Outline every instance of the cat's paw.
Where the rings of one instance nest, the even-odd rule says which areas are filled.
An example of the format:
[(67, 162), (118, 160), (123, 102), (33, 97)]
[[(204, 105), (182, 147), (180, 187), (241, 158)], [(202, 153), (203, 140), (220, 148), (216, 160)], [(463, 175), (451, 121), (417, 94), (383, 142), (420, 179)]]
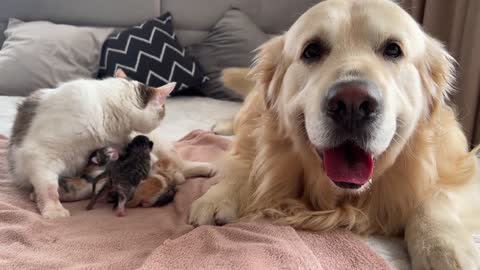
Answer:
[(126, 212), (124, 208), (116, 208), (114, 211), (115, 216), (120, 217), (124, 217), (126, 214)]
[(216, 167), (211, 164), (210, 164), (206, 166), (206, 170), (204, 176), (207, 177), (212, 177), (216, 175), (217, 174), (217, 170)]
[(49, 219), (54, 219), (71, 216), (70, 215), (69, 211), (62, 206), (60, 202), (53, 204), (48, 204), (46, 205), (40, 210), (42, 217)]
[(199, 175), (203, 176), (204, 177), (212, 177), (216, 175), (217, 173), (217, 169), (213, 164), (209, 163), (204, 163), (201, 167), (199, 171)]
[(438, 238), (439, 239), (430, 240), (428, 244), (425, 245), (422, 254), (412, 254), (412, 265), (414, 270), (426, 269), (441, 270), (458, 270), (465, 269), (480, 270), (480, 255), (475, 245), (466, 239), (466, 241), (459, 241), (458, 239)]
[(237, 219), (237, 207), (236, 203), (227, 196), (217, 193), (216, 190), (211, 190), (219, 186), (214, 186), (205, 194), (201, 197), (195, 201), (193, 203), (190, 210), (189, 220), (189, 224), (190, 224), (196, 227), (202, 225), (216, 225), (221, 226), (234, 221)]

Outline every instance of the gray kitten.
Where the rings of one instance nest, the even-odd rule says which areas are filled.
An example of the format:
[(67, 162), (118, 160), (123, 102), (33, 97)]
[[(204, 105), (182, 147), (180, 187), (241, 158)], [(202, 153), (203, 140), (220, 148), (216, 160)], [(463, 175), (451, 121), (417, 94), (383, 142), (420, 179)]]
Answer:
[[(92, 198), (87, 206), (87, 210), (91, 210), (95, 204), (98, 198), (102, 198), (106, 196), (111, 196), (114, 201), (115, 214), (120, 217), (125, 215), (125, 204), (133, 195), (136, 188), (142, 180), (147, 178), (149, 174), (151, 165), (150, 161), (151, 161), (150, 153), (153, 148), (153, 142), (149, 140), (147, 136), (139, 135), (134, 138), (127, 146), (124, 152), (117, 161), (112, 162), (107, 165), (105, 172), (95, 178), (93, 184)], [(107, 178), (107, 182), (103, 188), (97, 193), (95, 192), (97, 183), (99, 180)]]

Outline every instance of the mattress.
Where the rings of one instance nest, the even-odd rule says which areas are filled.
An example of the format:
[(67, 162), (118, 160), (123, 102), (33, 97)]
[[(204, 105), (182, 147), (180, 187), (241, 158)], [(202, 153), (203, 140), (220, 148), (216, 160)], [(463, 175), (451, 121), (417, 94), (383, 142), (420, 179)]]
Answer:
[[(192, 130), (199, 129), (209, 130), (217, 120), (231, 117), (240, 107), (239, 103), (223, 101), (200, 97), (176, 97), (168, 100), (166, 110), (166, 116), (160, 128), (163, 138), (173, 141), (178, 140)], [(410, 269), (407, 252), (401, 239), (395, 239), (377, 236), (373, 236), (364, 239), (370, 246), (390, 263), (394, 267), (398, 269)], [(23, 99), (20, 97), (10, 97), (0, 96), (0, 133), (9, 137), (16, 111), (16, 105)]]

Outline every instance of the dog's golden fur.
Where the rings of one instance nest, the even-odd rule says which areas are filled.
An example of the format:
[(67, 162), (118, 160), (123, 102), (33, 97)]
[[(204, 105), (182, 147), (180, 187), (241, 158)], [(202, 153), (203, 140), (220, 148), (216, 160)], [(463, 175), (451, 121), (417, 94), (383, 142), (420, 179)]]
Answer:
[[(249, 69), (245, 68), (231, 67), (232, 68), (227, 68), (222, 71), (222, 78), (224, 85), (231, 89), (235, 92), (241, 97), (246, 98), (255, 86), (254, 80), (248, 76)], [(215, 134), (228, 136), (233, 135), (233, 128), (234, 118), (225, 118), (227, 119), (218, 120), (212, 128), (212, 130)]]
[(250, 79), (248, 75), (249, 69), (245, 68), (232, 67), (222, 70), (222, 78), (224, 85), (228, 87), (237, 93), (244, 98), (251, 92), (255, 85), (255, 81), (251, 78)]
[[(211, 224), (263, 217), (298, 228), (323, 231), (340, 227), (364, 234), (404, 235), (414, 269), (476, 269), (480, 267), (480, 259), (470, 234), (472, 230), (480, 229), (480, 199), (476, 152), (468, 150), (468, 143), (453, 111), (446, 101), (453, 79), (453, 66), (452, 59), (441, 44), (423, 32), (408, 14), (388, 0), (329, 0), (321, 3), (304, 14), (286, 34), (272, 39), (260, 48), (256, 62), (251, 71), (257, 82), (235, 119), (234, 128), (236, 137), (232, 151), (220, 160), (218, 177), (222, 180), (192, 205), (189, 221), (193, 224)], [(391, 113), (393, 121), (383, 123), (389, 125), (396, 121), (395, 131), (376, 161), (372, 184), (359, 192), (347, 192), (333, 185), (326, 175), (320, 159), (310, 138), (317, 130), (311, 126), (317, 123), (315, 100), (320, 100), (321, 92), (338, 77), (343, 68), (352, 68), (382, 86), (382, 93), (388, 104), (386, 114)], [(299, 45), (314, 30), (333, 40), (330, 55), (319, 63), (305, 65), (297, 59)], [(389, 39), (391, 34), (401, 41), (406, 56), (397, 63), (387, 62), (365, 47), (365, 39)]]

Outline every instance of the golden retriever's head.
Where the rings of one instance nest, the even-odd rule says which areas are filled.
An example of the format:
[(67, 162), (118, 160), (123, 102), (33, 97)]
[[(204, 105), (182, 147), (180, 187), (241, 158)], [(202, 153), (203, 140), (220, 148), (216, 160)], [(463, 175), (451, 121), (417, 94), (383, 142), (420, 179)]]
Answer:
[(385, 0), (328, 0), (316, 5), (299, 18), (287, 33), (268, 42), (261, 47), (253, 71), (263, 88), (267, 109), (274, 113), (281, 129), (291, 137), (297, 146), (301, 145), (302, 149), (309, 148), (317, 153), (316, 158), (321, 160), (325, 173), (331, 181), (343, 190), (363, 190), (373, 175), (375, 164), (381, 162), (387, 154), (397, 156), (414, 131), (419, 122), (427, 118), (436, 107), (442, 104), (452, 79), (452, 69), (451, 58), (440, 43), (429, 37), (405, 11), (391, 1)]

